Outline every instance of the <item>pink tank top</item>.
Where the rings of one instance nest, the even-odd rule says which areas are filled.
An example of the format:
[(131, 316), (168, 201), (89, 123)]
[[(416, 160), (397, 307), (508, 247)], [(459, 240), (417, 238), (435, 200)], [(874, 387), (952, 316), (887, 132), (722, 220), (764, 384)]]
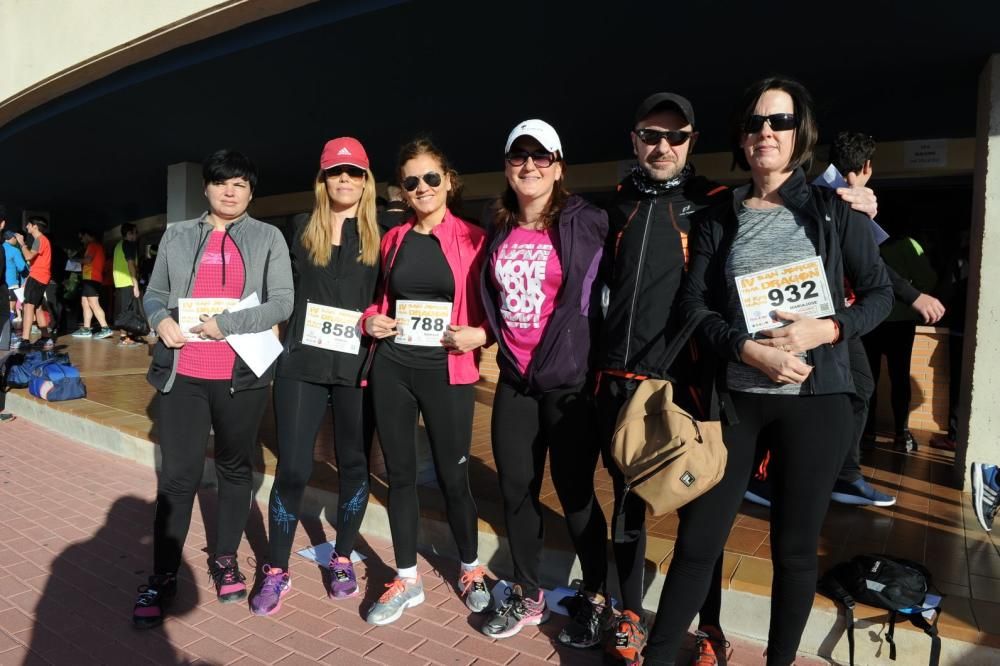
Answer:
[[(241, 298), (245, 280), (243, 259), (234, 242), (222, 231), (213, 230), (210, 234), (196, 273), (191, 298)], [(181, 348), (178, 363), (178, 374), (201, 379), (231, 379), (236, 355), (231, 346), (224, 341), (214, 342), (189, 342)], [(223, 285), (223, 242), (225, 238), (225, 282)]]
[(532, 230), (519, 227), (511, 232), (491, 258), (491, 277), (499, 292), (500, 328), (503, 339), (515, 359), (522, 374), (526, 371), (534, 351), (541, 339), (552, 313), (563, 278), (561, 264), (558, 254), (558, 230)]

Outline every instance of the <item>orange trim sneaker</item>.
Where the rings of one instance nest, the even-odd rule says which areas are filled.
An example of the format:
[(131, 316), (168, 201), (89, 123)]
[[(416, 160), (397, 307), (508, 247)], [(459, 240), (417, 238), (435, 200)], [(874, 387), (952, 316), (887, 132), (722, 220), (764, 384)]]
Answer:
[(459, 582), (459, 591), (464, 600), (465, 604), (469, 610), (477, 613), (484, 612), (490, 605), (491, 597), (485, 582), (485, 568), (481, 565), (469, 570), (463, 570)]
[(637, 614), (626, 609), (617, 617), (614, 627), (614, 632), (611, 637), (607, 650), (613, 663), (622, 664), (629, 666), (639, 666), (641, 653), (646, 643), (647, 637), (647, 631), (645, 625)]
[(725, 639), (721, 629), (708, 625), (702, 625), (695, 633), (696, 640), (694, 660), (691, 662), (692, 666), (727, 666), (727, 653), (730, 643)]

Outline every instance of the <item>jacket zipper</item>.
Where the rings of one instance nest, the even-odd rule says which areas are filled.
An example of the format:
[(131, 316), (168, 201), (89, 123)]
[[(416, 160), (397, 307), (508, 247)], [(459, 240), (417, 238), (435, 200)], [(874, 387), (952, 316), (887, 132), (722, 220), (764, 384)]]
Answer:
[(636, 301), (640, 286), (639, 281), (642, 269), (648, 236), (649, 225), (655, 200), (650, 200), (650, 202), (645, 223), (642, 243), (640, 248), (640, 252), (633, 292), (632, 301), (629, 314), (629, 321), (626, 334), (626, 349), (623, 363), (627, 365), (630, 358), (631, 336)]

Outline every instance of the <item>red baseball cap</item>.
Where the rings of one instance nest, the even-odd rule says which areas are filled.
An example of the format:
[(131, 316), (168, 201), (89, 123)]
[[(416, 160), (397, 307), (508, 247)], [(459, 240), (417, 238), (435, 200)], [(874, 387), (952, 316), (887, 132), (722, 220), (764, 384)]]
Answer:
[(336, 166), (346, 164), (369, 170), (369, 159), (363, 146), (357, 139), (350, 137), (340, 137), (327, 142), (322, 152), (320, 160), (320, 167), (324, 170)]

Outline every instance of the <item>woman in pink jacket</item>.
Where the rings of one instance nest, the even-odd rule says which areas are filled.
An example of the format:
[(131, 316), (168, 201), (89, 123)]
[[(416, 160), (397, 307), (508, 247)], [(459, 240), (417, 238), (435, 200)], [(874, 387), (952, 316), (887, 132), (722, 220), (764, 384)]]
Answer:
[(462, 571), (458, 587), (470, 611), (485, 611), (490, 600), (477, 554), (477, 510), (469, 487), (468, 472), (474, 404), (474, 384), (478, 379), (478, 350), (487, 340), (477, 282), (484, 262), (485, 234), (481, 229), (456, 217), (447, 206), (458, 197), (461, 184), (445, 155), (427, 140), (417, 140), (401, 148), (398, 175), (413, 216), (387, 233), (381, 244), (382, 276), (376, 301), (362, 316), (363, 330), (374, 339), (368, 380), (375, 411), (375, 420), (388, 474), (388, 512), (398, 574), (366, 616), (369, 623), (383, 626), (398, 619), (405, 609), (424, 602), (423, 586), (416, 569), (418, 518), (416, 432), (418, 414), (422, 415), (451, 530), (458, 546)]

